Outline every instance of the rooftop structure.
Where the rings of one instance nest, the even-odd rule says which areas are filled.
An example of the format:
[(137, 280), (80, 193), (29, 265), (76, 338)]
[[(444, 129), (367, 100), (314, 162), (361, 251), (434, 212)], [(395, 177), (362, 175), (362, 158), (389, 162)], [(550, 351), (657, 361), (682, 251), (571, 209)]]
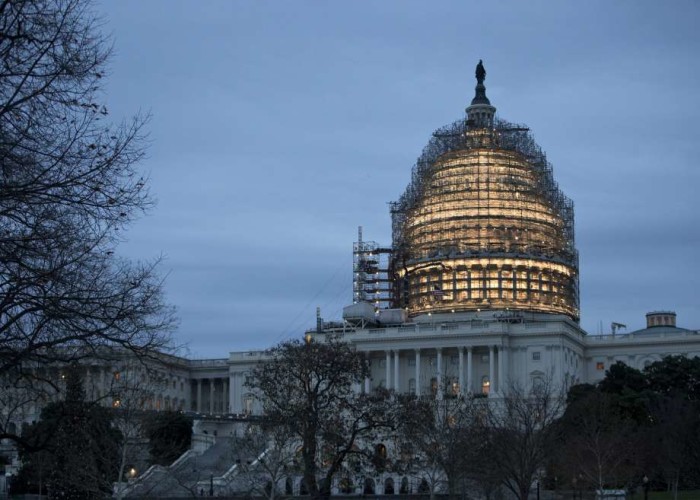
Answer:
[(578, 258), (574, 238), (574, 213), (572, 201), (564, 195), (553, 178), (551, 165), (527, 128), (495, 117), (495, 109), (487, 98), (484, 83), (486, 73), (481, 60), (476, 71), (477, 83), (475, 97), (466, 109), (466, 117), (436, 131), (414, 166), (410, 183), (399, 200), (391, 204), (392, 222), (392, 251), (391, 272), (393, 276), (395, 306), (405, 308), (411, 317), (426, 313), (508, 310), (562, 314), (579, 321)]

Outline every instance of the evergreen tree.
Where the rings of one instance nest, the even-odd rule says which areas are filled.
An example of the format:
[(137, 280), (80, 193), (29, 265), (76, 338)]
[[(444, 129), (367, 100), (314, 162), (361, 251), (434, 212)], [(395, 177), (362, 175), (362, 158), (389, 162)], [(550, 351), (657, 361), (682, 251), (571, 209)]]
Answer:
[(13, 492), (27, 491), (48, 493), (52, 496), (60, 498), (82, 500), (102, 498), (111, 491), (118, 467), (118, 452), (121, 435), (112, 425), (112, 414), (110, 409), (86, 401), (78, 368), (69, 368), (65, 375), (66, 387), (64, 400), (47, 405), (42, 412), (40, 421), (26, 429), (23, 436), (32, 448), (41, 448), (36, 452), (21, 451), (23, 464)]

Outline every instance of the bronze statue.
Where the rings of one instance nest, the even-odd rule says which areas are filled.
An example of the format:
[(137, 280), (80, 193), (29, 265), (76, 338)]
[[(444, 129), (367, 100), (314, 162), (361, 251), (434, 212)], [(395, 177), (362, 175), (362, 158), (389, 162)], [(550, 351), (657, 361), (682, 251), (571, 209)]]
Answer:
[(479, 84), (483, 84), (483, 82), (486, 76), (486, 72), (481, 59), (480, 59), (478, 64), (476, 68), (476, 78)]

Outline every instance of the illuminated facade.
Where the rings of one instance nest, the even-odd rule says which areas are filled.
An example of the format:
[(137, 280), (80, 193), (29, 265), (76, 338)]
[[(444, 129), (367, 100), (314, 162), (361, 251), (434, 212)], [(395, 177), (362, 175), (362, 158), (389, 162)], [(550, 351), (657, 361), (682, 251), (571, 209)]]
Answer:
[(429, 313), (493, 310), (525, 311), (563, 314), (578, 322), (579, 316), (578, 280), (578, 256), (574, 243), (573, 203), (561, 191), (552, 176), (552, 167), (526, 127), (494, 118), (495, 109), (486, 97), (484, 84), (485, 72), (480, 62), (478, 67), (476, 93), (465, 118), (436, 131), (414, 167), (410, 184), (399, 200), (392, 204), (394, 298), (396, 306), (407, 309), (410, 316)]

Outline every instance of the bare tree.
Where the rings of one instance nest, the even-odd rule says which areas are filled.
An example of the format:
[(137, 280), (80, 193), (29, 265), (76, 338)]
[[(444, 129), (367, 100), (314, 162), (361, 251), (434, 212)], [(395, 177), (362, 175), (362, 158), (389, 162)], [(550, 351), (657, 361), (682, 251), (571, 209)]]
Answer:
[(299, 440), (304, 483), (310, 495), (316, 498), (326, 498), (330, 496), (332, 481), (350, 456), (372, 453), (362, 447), (373, 442), (379, 430), (389, 429), (393, 424), (392, 408), (384, 394), (359, 394), (354, 390), (369, 374), (369, 367), (366, 359), (349, 344), (333, 338), (326, 338), (319, 341), (285, 341), (269, 351), (269, 359), (255, 368), (248, 384), (250, 388), (257, 391), (266, 418), (271, 422), (287, 425), (294, 436)]
[(120, 431), (122, 438), (119, 448), (119, 458), (117, 480), (116, 498), (121, 499), (126, 492), (127, 480), (134, 477), (139, 471), (135, 468), (135, 464), (140, 464), (147, 439), (145, 435), (145, 426), (150, 404), (153, 400), (156, 393), (165, 388), (163, 383), (155, 376), (146, 376), (146, 366), (133, 360), (122, 368), (119, 378), (114, 380), (108, 395), (112, 400), (112, 406), (114, 411), (113, 422), (114, 427)]
[(235, 451), (240, 461), (238, 478), (247, 495), (261, 496), (273, 500), (281, 494), (280, 489), (287, 478), (292, 477), (300, 472), (297, 450), (300, 444), (298, 439), (287, 425), (267, 421), (263, 419), (249, 425), (243, 437), (237, 438), (234, 442)]
[[(165, 347), (174, 321), (173, 312), (162, 300), (161, 280), (155, 272), (156, 262), (134, 264), (114, 256), (115, 248), (125, 227), (152, 206), (145, 179), (135, 167), (144, 154), (143, 117), (137, 115), (127, 123), (111, 125), (106, 122), (108, 111), (99, 101), (111, 45), (109, 40), (102, 36), (89, 0), (1, 0), (0, 13), (0, 377), (36, 382), (38, 387), (55, 386), (55, 381), (41, 377), (37, 367), (49, 362), (68, 363), (118, 347), (140, 356)], [(19, 438), (6, 427), (0, 430), (0, 438)]]
[(564, 400), (561, 393), (555, 390), (549, 378), (534, 386), (530, 393), (516, 384), (511, 384), (502, 398), (485, 400), (480, 420), (481, 432), (484, 437), (485, 445), (482, 449), (483, 459), (498, 471), (503, 486), (511, 491), (521, 500), (527, 500), (533, 482), (539, 473), (543, 471), (553, 447), (558, 429), (556, 422), (563, 412)]
[(479, 430), (478, 422), (480, 405), (472, 398), (455, 397), (437, 398), (421, 398), (410, 396), (399, 398), (400, 406), (396, 447), (399, 452), (397, 464), (398, 469), (426, 479), (432, 499), (440, 487), (444, 484), (449, 495), (455, 497), (466, 488), (466, 482), (473, 480), (475, 469), (480, 459), (479, 452), (482, 440)]

